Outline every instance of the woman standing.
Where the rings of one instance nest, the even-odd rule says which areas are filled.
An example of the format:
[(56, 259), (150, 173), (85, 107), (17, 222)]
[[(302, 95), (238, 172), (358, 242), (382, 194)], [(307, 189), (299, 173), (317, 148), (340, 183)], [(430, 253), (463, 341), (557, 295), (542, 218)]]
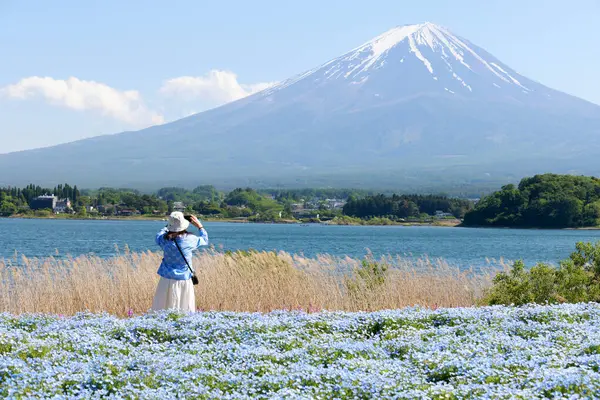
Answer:
[[(153, 301), (152, 310), (175, 309), (191, 312), (195, 311), (195, 295), (192, 280), (192, 263), (193, 251), (199, 247), (208, 244), (208, 236), (200, 221), (194, 216), (186, 217), (180, 212), (172, 212), (168, 219), (168, 225), (156, 234), (156, 243), (163, 249), (164, 257), (157, 272), (160, 278)], [(187, 231), (190, 223), (200, 230), (198, 235), (193, 235)]]

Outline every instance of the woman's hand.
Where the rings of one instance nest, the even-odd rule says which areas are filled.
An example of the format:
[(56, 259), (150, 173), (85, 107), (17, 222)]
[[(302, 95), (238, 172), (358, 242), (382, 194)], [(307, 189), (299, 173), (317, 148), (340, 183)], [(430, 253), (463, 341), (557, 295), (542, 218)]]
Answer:
[(195, 215), (191, 215), (190, 218), (190, 223), (199, 229), (202, 229), (203, 227), (201, 223)]

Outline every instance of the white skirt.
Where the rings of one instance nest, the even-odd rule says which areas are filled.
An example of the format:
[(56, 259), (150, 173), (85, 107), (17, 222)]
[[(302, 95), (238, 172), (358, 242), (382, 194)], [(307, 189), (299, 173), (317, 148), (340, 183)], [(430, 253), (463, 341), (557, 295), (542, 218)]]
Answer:
[(152, 306), (152, 310), (171, 309), (176, 309), (187, 312), (195, 312), (195, 296), (194, 287), (191, 279), (185, 280), (174, 280), (161, 277), (158, 283)]

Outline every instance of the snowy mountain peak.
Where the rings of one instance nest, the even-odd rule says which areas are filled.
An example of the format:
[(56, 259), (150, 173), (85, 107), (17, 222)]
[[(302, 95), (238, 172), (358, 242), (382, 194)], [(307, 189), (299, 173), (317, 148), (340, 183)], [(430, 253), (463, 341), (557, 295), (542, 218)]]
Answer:
[(368, 42), (356, 48), (350, 52), (354, 55), (359, 55), (365, 53), (372, 53), (363, 62), (349, 73), (347, 77), (357, 71), (359, 73), (367, 71), (386, 55), (390, 50), (403, 41), (408, 40), (411, 50), (423, 63), (430, 73), (434, 73), (431, 64), (422, 54), (419, 50), (417, 46), (427, 45), (434, 51), (438, 42), (448, 43), (448, 40), (443, 38), (443, 34), (452, 35), (444, 29), (428, 22), (422, 24), (398, 26), (380, 35)]
[[(267, 90), (263, 95), (269, 95), (302, 81), (309, 81), (321, 86), (325, 81), (341, 80), (353, 85), (365, 85), (367, 81), (376, 79), (376, 75), (385, 75), (388, 82), (393, 74), (397, 79), (408, 80), (422, 79), (436, 85), (431, 90), (454, 94), (457, 93), (472, 94), (475, 89), (484, 88), (483, 92), (501, 89), (511, 91), (510, 95), (522, 97), (535, 90), (528, 79), (520, 75), (485, 51), (441, 26), (430, 22), (399, 26), (389, 30), (343, 55)], [(419, 81), (421, 90), (432, 86)]]

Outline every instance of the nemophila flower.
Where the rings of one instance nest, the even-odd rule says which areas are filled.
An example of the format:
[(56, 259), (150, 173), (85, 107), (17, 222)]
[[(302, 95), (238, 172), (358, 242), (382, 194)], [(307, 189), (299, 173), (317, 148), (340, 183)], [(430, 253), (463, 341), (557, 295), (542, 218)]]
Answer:
[(278, 311), (267, 314), (256, 313), (208, 312), (189, 314), (162, 311), (121, 320), (109, 315), (84, 313), (68, 318), (39, 315), (14, 316), (0, 313), (0, 396), (26, 397), (28, 393), (51, 398), (180, 398), (184, 397), (233, 398), (496, 398), (591, 397), (600, 390), (600, 308), (595, 303), (557, 306), (464, 308), (428, 310), (418, 307), (369, 313)]

